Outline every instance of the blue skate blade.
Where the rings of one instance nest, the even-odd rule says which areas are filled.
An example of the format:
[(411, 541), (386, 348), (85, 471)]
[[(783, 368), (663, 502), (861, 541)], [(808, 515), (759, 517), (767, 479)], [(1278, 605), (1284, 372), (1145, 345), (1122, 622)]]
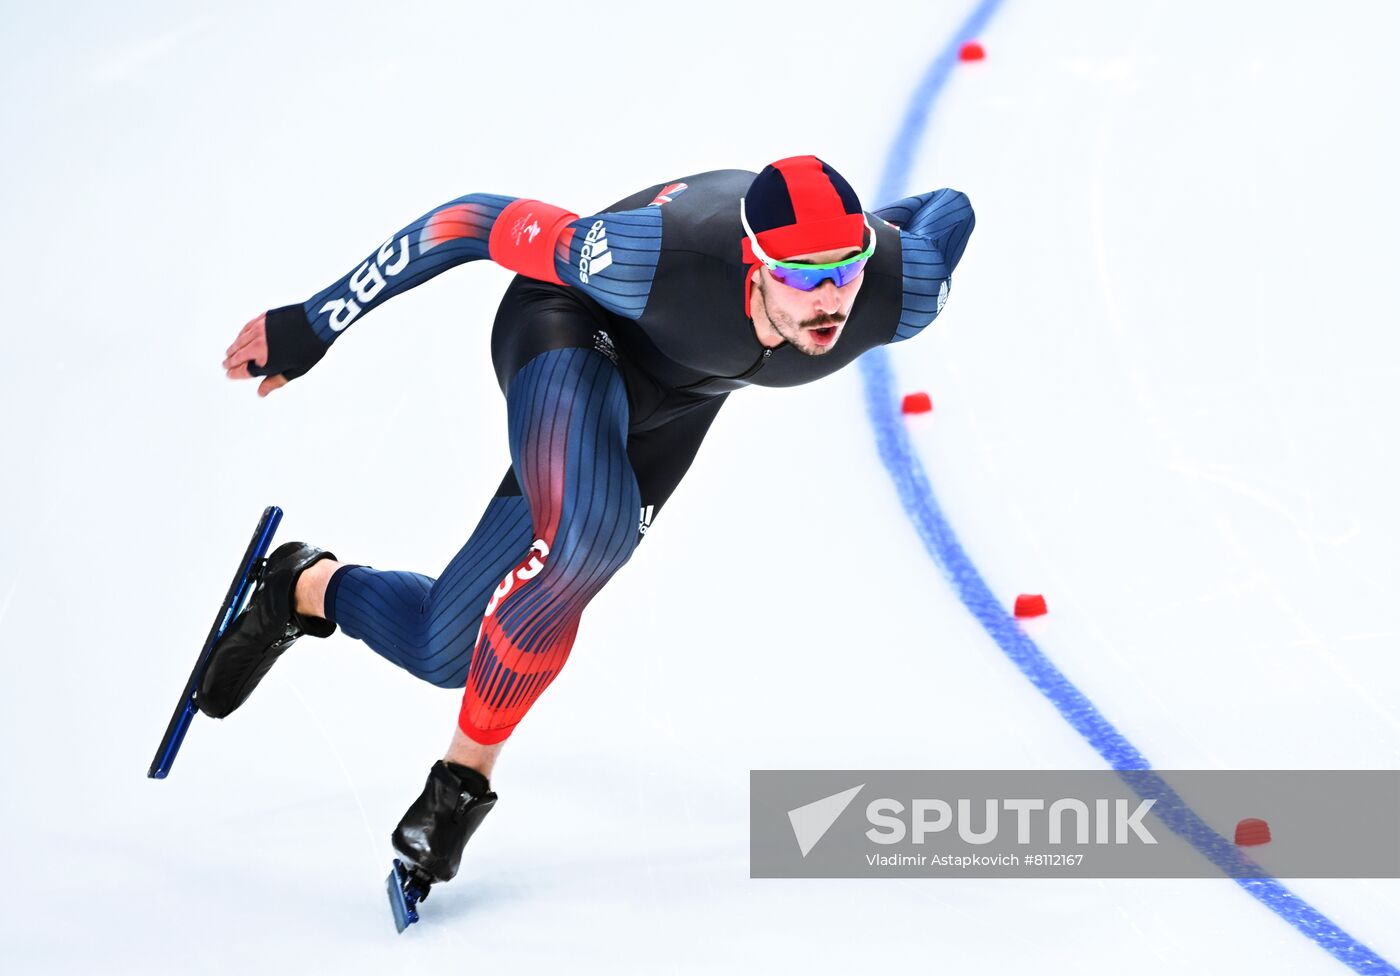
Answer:
[(417, 898), (410, 900), (405, 891), (406, 873), (400, 861), (396, 858), (393, 863), (393, 867), (386, 881), (388, 896), (397, 932), (401, 935), (408, 926), (420, 920), (416, 909)]
[(163, 779), (168, 775), (198, 708), (194, 703), (196, 690), (201, 682), (214, 646), (242, 607), (252, 588), (252, 577), (258, 562), (266, 554), (283, 514), (279, 506), (269, 506), (263, 512), (212, 628), (209, 633), (148, 770), (148, 778)]

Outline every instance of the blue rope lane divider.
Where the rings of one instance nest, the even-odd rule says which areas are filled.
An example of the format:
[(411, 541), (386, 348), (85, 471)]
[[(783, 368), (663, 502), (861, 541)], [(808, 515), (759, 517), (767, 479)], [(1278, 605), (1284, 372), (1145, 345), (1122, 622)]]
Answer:
[[(1005, 654), (1069, 723), (1140, 796), (1158, 798), (1154, 811), (1166, 825), (1227, 874), (1234, 875), (1237, 884), (1327, 952), (1359, 974), (1400, 974), (1399, 970), (1241, 854), (1238, 848), (1211, 828), (1153, 771), (1147, 759), (1051, 661), (997, 600), (943, 514), (922, 463), (913, 450), (899, 411), (888, 350), (877, 347), (859, 360), (866, 404), (879, 454), (922, 543), (966, 607)], [(961, 44), (979, 37), (1001, 5), (1001, 0), (981, 0), (930, 65), (912, 95), (884, 165), (877, 199), (890, 201), (905, 195), (913, 162), (937, 100), (957, 64)]]

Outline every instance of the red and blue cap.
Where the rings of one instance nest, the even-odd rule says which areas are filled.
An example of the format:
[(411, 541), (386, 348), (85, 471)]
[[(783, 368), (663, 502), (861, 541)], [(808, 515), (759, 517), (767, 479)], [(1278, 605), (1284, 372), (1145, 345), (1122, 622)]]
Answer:
[[(844, 248), (863, 249), (867, 227), (858, 196), (847, 181), (824, 161), (811, 154), (779, 160), (765, 167), (752, 182), (743, 201), (745, 217), (763, 252), (775, 260), (785, 260), (795, 255)], [(760, 260), (754, 253), (751, 241), (746, 234), (742, 244), (744, 263), (757, 264)]]

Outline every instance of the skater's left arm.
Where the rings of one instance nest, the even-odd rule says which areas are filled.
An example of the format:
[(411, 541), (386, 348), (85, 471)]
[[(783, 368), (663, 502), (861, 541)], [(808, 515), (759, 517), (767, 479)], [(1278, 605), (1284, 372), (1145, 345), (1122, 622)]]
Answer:
[(975, 215), (966, 195), (954, 189), (942, 189), (906, 198), (874, 212), (877, 216), (900, 229), (904, 285), (901, 318), (891, 341), (908, 339), (926, 327), (941, 311), (949, 293), (952, 273), (959, 262), (975, 223)]

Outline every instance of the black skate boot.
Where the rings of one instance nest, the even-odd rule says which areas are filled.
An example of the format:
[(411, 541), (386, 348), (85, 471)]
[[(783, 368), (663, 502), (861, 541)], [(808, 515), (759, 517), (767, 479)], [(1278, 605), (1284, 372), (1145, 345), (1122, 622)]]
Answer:
[(305, 633), (318, 637), (329, 637), (337, 629), (333, 623), (319, 618), (301, 616), (293, 611), (296, 581), (303, 570), (323, 559), (335, 559), (333, 554), (301, 542), (289, 542), (276, 549), (265, 561), (248, 604), (215, 646), (195, 698), (201, 711), (214, 718), (225, 718), (244, 702), (280, 655)]
[(408, 873), (420, 883), (425, 898), (428, 884), (450, 881), (457, 874), (464, 846), (496, 803), (497, 794), (490, 790), (487, 778), (470, 767), (440, 759), (432, 768), (422, 793), (405, 814), (393, 833), (392, 844), (402, 857)]

